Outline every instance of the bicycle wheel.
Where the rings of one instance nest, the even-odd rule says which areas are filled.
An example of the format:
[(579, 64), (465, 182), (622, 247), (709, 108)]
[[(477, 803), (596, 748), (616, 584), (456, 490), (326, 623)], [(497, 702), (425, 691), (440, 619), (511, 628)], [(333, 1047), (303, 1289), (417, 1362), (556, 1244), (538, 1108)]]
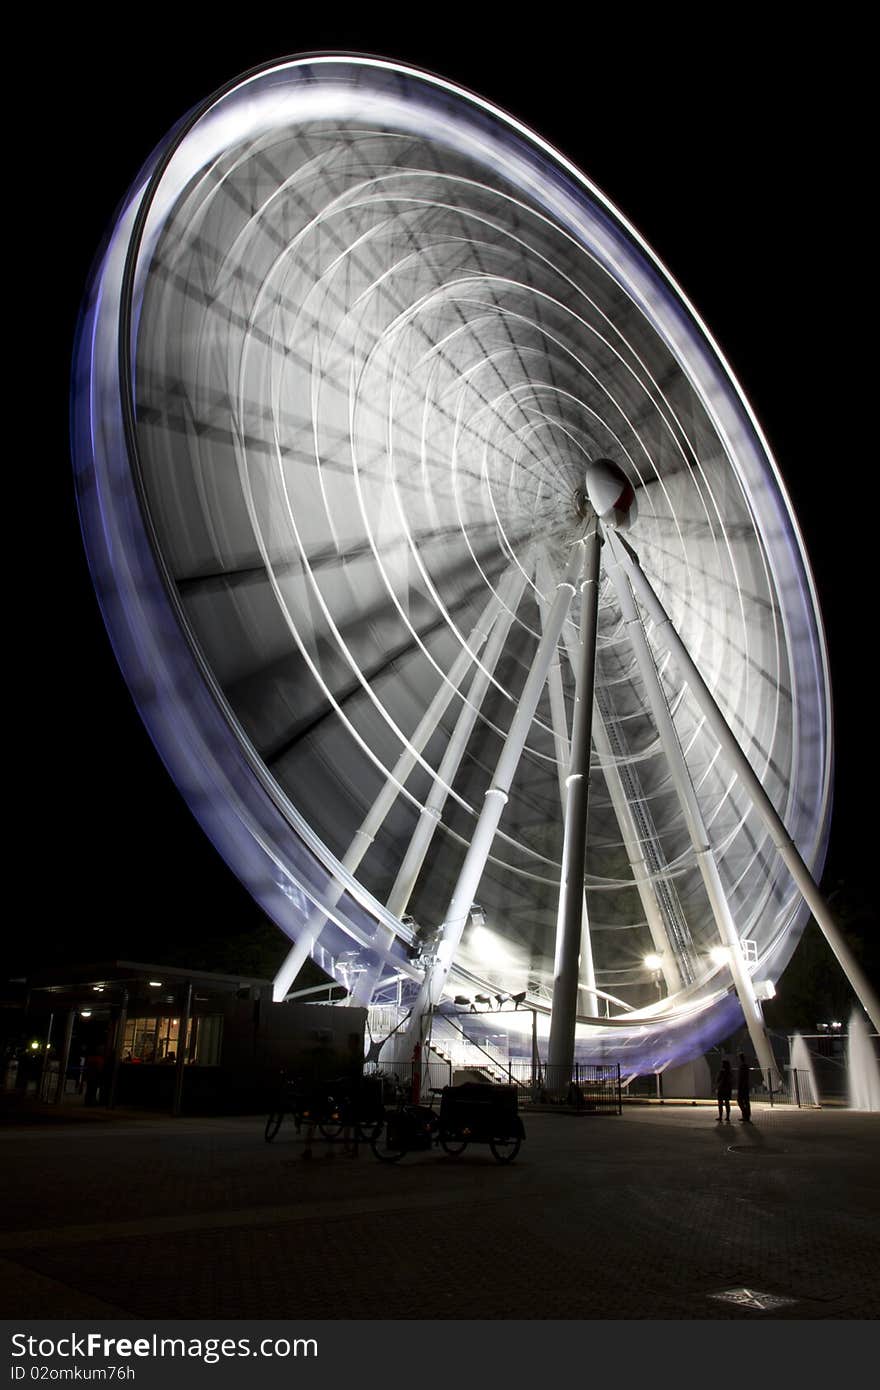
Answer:
[(376, 1158), (383, 1162), (397, 1162), (407, 1153), (407, 1146), (398, 1126), (387, 1123), (380, 1127), (378, 1132), (371, 1141), (371, 1149)]
[(503, 1164), (512, 1162), (519, 1153), (522, 1140), (518, 1137), (508, 1137), (504, 1138), (495, 1138), (489, 1141), (490, 1150), (497, 1161)]
[(359, 1121), (356, 1126), (358, 1139), (363, 1142), (372, 1143), (374, 1139), (378, 1138), (381, 1132), (384, 1123), (382, 1119), (378, 1119), (373, 1121)]
[(445, 1153), (450, 1156), (456, 1157), (461, 1155), (467, 1147), (468, 1141), (462, 1139), (452, 1134), (440, 1133), (439, 1142)]
[(275, 1138), (280, 1128), (284, 1115), (284, 1110), (270, 1112), (266, 1122), (264, 1136), (266, 1142), (272, 1142)]

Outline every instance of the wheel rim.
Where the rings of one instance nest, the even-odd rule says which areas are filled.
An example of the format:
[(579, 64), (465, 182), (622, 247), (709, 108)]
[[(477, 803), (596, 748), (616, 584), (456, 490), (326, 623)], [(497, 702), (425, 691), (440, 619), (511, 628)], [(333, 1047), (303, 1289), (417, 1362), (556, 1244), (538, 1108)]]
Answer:
[(460, 1140), (441, 1137), (440, 1142), (442, 1147), (447, 1154), (451, 1156), (458, 1156), (463, 1153), (467, 1146), (467, 1141)]
[(519, 1138), (512, 1139), (495, 1139), (490, 1142), (490, 1147), (494, 1157), (500, 1162), (504, 1163), (513, 1161), (519, 1153), (521, 1142)]

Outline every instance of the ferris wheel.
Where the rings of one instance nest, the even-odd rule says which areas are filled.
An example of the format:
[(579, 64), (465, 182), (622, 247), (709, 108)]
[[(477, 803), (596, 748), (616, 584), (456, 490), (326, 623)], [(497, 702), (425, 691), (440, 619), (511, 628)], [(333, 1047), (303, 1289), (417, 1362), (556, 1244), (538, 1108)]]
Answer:
[(284, 1000), (309, 956), (361, 1003), (402, 1009), (409, 1042), (457, 998), (515, 999), (548, 1020), (550, 1063), (626, 1055), (634, 1072), (698, 1054), (745, 1018), (761, 1066), (774, 1066), (760, 1013), (812, 910), (876, 1026), (878, 1004), (816, 890), (830, 819), (830, 692), (822, 625), (798, 527), (765, 439), (710, 333), (627, 219), (566, 159), (510, 116), (438, 77), (379, 59), (323, 55), (281, 60), (236, 79), (179, 122), (142, 171), (113, 226), (84, 307), (74, 370), (74, 454), (86, 551), (116, 654), (157, 749), (216, 848), (292, 943), (273, 992)]

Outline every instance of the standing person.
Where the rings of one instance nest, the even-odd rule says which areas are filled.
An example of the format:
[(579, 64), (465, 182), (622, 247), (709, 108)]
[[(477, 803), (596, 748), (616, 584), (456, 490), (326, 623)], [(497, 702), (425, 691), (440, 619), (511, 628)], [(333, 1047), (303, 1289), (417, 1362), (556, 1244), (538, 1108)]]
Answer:
[(86, 1056), (85, 1067), (85, 1088), (84, 1105), (93, 1107), (103, 1100), (103, 1087), (105, 1063), (104, 1047), (96, 1047), (91, 1053)]
[[(730, 1110), (732, 1090), (732, 1076), (730, 1060), (726, 1059), (722, 1061), (717, 1081), (716, 1092), (718, 1108), (718, 1122), (724, 1121), (730, 1124)], [(726, 1108), (726, 1116), (722, 1115), (722, 1110)]]
[(741, 1112), (741, 1122), (750, 1122), (751, 1111), (750, 1094), (750, 1066), (743, 1052), (740, 1052), (737, 1079), (737, 1102)]

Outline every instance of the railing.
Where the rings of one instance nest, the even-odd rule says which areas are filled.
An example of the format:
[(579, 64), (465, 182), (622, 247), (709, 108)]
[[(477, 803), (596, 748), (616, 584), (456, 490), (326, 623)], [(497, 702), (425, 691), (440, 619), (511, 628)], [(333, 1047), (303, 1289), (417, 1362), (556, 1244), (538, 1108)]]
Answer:
[[(586, 1113), (622, 1114), (620, 1070), (619, 1064), (597, 1065), (576, 1064), (570, 1068), (551, 1068), (543, 1065), (535, 1071), (530, 1061), (511, 1060), (503, 1069), (487, 1065), (480, 1079), (491, 1083), (516, 1086), (519, 1104), (549, 1106)], [(441, 1089), (453, 1082), (453, 1069), (451, 1063), (432, 1061), (427, 1062), (371, 1063), (365, 1065), (364, 1076), (382, 1078), (387, 1084), (389, 1101), (402, 1091), (405, 1096), (412, 1096), (414, 1075), (418, 1069), (420, 1077), (420, 1093), (423, 1099), (431, 1089)]]
[(363, 1074), (365, 1078), (381, 1079), (386, 1085), (386, 1102), (393, 1101), (401, 1090), (406, 1097), (412, 1097), (414, 1077), (418, 1073), (420, 1085), (420, 1092), (423, 1097), (432, 1089), (439, 1089), (452, 1084), (452, 1066), (446, 1061), (432, 1059), (424, 1062), (396, 1062), (387, 1064), (375, 1062), (365, 1063)]
[[(787, 1068), (780, 1086), (774, 1086), (772, 1073), (768, 1073), (762, 1080), (770, 1106), (791, 1105), (801, 1108), (819, 1108), (818, 1097), (815, 1093), (813, 1080), (807, 1070)], [(756, 1097), (760, 1099), (760, 1091)]]
[(570, 1067), (551, 1067), (543, 1064), (535, 1072), (530, 1061), (514, 1061), (508, 1064), (506, 1080), (518, 1086), (520, 1103), (553, 1106), (585, 1113), (622, 1114), (620, 1064), (575, 1064)]
[(461, 1022), (448, 1014), (437, 1020), (431, 1039), (431, 1052), (457, 1070), (475, 1071), (493, 1082), (510, 1082), (509, 1072), (509, 1058), (506, 1052), (497, 1047), (488, 1039), (474, 1039), (467, 1035)]

